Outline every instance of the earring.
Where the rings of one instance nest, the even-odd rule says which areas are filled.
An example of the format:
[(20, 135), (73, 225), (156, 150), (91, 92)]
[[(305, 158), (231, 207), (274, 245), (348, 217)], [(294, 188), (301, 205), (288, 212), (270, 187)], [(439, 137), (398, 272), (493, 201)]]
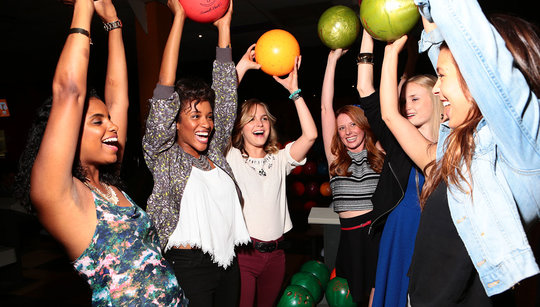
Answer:
[(443, 120), (444, 116), (443, 112), (442, 114), (441, 112), (441, 120)]

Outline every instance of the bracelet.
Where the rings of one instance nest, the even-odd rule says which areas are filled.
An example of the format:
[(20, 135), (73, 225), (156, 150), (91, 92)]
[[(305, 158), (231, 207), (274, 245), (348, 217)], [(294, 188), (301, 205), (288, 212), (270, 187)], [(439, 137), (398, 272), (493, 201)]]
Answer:
[(359, 53), (357, 57), (357, 64), (362, 64), (360, 63), (367, 64), (374, 64), (374, 60), (373, 53)]
[(108, 32), (114, 29), (121, 28), (122, 28), (122, 24), (121, 20), (117, 20), (112, 22), (106, 23), (104, 21), (103, 26), (104, 24), (104, 29)]
[(68, 35), (76, 33), (84, 35), (88, 37), (90, 41), (90, 45), (92, 45), (93, 44), (90, 36), (90, 33), (86, 30), (82, 28), (70, 28), (68, 34)]
[(300, 93), (301, 91), (301, 89), (297, 89), (297, 90), (290, 94), (289, 99), (292, 99), (294, 101), (301, 97)]

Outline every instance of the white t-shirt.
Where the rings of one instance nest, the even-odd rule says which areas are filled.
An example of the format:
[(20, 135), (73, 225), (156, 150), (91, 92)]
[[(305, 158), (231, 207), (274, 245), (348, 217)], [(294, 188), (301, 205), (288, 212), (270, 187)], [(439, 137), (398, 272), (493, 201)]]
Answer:
[(226, 268), (230, 265), (235, 255), (234, 246), (247, 243), (251, 240), (243, 218), (240, 203), (234, 182), (230, 176), (218, 167), (207, 172), (193, 167), (182, 197), (178, 224), (170, 237), (165, 250), (178, 246), (184, 246), (188, 244), (192, 247), (198, 247), (204, 252), (210, 254), (214, 263)]
[(233, 171), (233, 173), (242, 193), (244, 200), (244, 205), (243, 210), (244, 216), (250, 236), (259, 240), (265, 241), (276, 240), (292, 228), (292, 223), (290, 218), (287, 204), (286, 189), (286, 177), (296, 166), (305, 164), (306, 159), (300, 162), (295, 161), (290, 154), (290, 150), (292, 143), (288, 143), (285, 148), (281, 150), (276, 154), (268, 154), (263, 158), (243, 158), (241, 152), (236, 148), (231, 148), (227, 155), (227, 159)]

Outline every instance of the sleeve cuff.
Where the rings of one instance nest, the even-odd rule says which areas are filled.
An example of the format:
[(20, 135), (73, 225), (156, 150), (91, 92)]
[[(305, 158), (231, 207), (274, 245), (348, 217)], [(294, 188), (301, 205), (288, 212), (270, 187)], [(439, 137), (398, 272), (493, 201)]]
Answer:
[(232, 62), (232, 52), (231, 48), (222, 48), (216, 47), (216, 60), (223, 63), (230, 62)]
[(153, 98), (160, 99), (166, 99), (171, 97), (174, 92), (174, 86), (168, 86), (160, 84), (157, 84), (154, 90), (153, 94)]

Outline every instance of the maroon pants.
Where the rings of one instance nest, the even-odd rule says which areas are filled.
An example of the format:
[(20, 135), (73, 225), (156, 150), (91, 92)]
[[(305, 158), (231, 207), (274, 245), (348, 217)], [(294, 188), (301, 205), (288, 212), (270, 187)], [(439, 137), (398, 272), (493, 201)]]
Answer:
[[(256, 307), (274, 306), (277, 298), (280, 293), (281, 286), (285, 275), (285, 253), (281, 248), (268, 253), (263, 253), (251, 248), (246, 248), (238, 251), (237, 255), (241, 278), (241, 284), (240, 307), (249, 307), (258, 306)], [(255, 303), (255, 297), (257, 298)]]

